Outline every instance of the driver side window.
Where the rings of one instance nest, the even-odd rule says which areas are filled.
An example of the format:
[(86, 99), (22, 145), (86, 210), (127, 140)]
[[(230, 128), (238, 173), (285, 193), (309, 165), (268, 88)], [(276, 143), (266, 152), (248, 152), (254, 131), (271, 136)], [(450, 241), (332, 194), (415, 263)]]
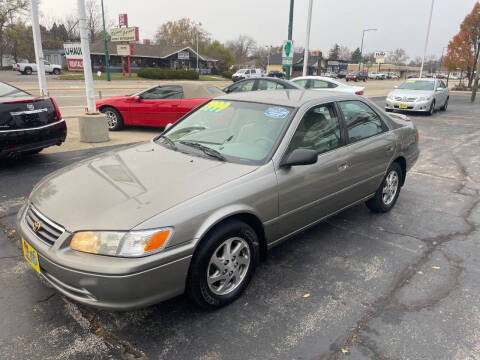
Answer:
[(329, 103), (318, 106), (311, 109), (307, 112), (301, 121), (292, 139), (288, 151), (292, 151), (300, 148), (314, 150), (321, 154), (337, 148), (341, 146), (341, 136), (340, 123), (333, 103)]
[(240, 92), (251, 91), (253, 87), (254, 83), (255, 80), (246, 80), (248, 81), (243, 81), (233, 85), (229, 88), (229, 92)]
[(142, 93), (141, 95), (142, 99), (151, 99), (155, 100), (162, 99), (179, 99), (183, 98), (183, 88), (180, 86), (157, 86)]

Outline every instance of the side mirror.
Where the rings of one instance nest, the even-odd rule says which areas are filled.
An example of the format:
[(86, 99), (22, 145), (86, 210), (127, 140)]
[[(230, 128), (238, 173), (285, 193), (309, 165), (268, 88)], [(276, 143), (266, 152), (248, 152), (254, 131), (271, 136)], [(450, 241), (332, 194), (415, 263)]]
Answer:
[(231, 90), (227, 87), (228, 88), (224, 88), (222, 91), (226, 93), (229, 93), (230, 91)]
[(136, 96), (133, 97), (133, 98), (135, 102), (140, 102), (141, 101), (141, 97), (138, 95)]
[(316, 163), (318, 159), (318, 154), (315, 150), (303, 149), (299, 148), (301, 149), (296, 149), (291, 152), (281, 161), (280, 166), (282, 167), (286, 167), (303, 165), (307, 165)]
[(164, 131), (165, 132), (174, 125), (171, 123), (169, 123), (165, 126)]

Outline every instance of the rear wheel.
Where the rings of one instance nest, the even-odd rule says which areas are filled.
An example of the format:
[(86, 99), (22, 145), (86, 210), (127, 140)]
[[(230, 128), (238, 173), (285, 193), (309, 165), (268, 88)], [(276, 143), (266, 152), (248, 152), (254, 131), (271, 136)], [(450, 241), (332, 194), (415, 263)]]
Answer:
[(32, 73), (32, 69), (30, 67), (26, 67), (28, 68), (25, 68), (23, 73), (27, 75), (31, 75)]
[(112, 107), (106, 107), (101, 110), (101, 112), (105, 114), (107, 119), (108, 127), (110, 131), (117, 131), (122, 129), (124, 125), (122, 116), (118, 110)]
[(366, 202), (366, 206), (373, 212), (379, 213), (383, 213), (387, 212), (391, 210), (395, 204), (398, 198), (400, 191), (402, 180), (403, 173), (400, 165), (395, 161), (389, 168), (385, 177), (381, 184), (377, 190), (374, 196)]
[(53, 74), (55, 75), (59, 75), (61, 73), (60, 69), (56, 68), (53, 70)]
[(199, 244), (191, 263), (187, 283), (187, 293), (194, 302), (204, 308), (217, 308), (229, 304), (238, 298), (249, 284), (259, 260), (259, 245), (258, 238), (254, 230), (247, 224), (241, 221), (234, 220), (223, 223), (215, 229)]
[(44, 149), (42, 148), (38, 149), (36, 149), (23, 152), (22, 154), (27, 155), (33, 155), (38, 153), (42, 151)]
[(446, 111), (448, 107), (448, 104), (449, 98), (448, 96), (444, 104), (440, 109), (442, 111)]

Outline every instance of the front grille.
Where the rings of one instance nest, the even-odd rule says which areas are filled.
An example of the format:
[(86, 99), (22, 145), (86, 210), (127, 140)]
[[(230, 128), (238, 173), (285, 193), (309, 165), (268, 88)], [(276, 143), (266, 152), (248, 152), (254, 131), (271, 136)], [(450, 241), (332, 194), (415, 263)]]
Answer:
[(397, 101), (412, 102), (414, 102), (418, 99), (415, 97), (408, 97), (396, 96), (395, 99)]
[(31, 205), (30, 205), (27, 210), (25, 217), (25, 220), (28, 226), (35, 234), (38, 238), (47, 244), (51, 246), (64, 232), (64, 228), (50, 220), (41, 214)]

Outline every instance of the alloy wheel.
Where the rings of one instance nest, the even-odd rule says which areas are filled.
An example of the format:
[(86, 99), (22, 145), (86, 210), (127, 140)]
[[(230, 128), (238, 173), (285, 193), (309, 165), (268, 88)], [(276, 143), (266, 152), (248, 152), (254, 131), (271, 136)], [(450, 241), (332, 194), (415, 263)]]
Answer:
[(225, 295), (230, 293), (236, 289), (243, 281), (249, 269), (251, 261), (250, 251), (248, 243), (243, 239), (239, 237), (234, 237), (228, 239), (221, 243), (213, 253), (210, 259), (207, 269), (207, 283), (210, 290), (217, 295)]
[(399, 180), (398, 173), (394, 170), (392, 170), (386, 177), (382, 191), (382, 200), (385, 205), (389, 206), (393, 201), (394, 200), (398, 190)]
[(115, 128), (118, 122), (117, 116), (114, 111), (108, 110), (104, 112), (106, 116), (109, 129)]

